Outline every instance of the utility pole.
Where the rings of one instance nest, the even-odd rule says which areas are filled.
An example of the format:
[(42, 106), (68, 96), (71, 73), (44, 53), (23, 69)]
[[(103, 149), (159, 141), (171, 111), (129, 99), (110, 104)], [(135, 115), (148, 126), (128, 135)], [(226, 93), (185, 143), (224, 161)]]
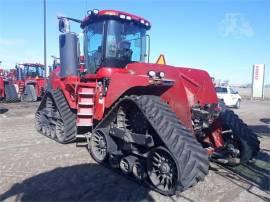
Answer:
[(49, 72), (48, 74), (47, 65), (46, 50), (46, 0), (43, 0), (43, 6), (44, 12), (43, 10), (44, 16), (44, 61), (46, 76), (48, 76)]

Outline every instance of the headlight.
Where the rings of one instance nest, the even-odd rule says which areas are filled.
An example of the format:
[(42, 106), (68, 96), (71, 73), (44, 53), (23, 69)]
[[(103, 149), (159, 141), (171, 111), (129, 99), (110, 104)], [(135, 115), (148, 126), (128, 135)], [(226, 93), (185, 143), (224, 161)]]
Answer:
[(156, 76), (156, 72), (152, 70), (151, 69), (148, 73), (149, 76), (151, 77), (155, 77)]
[(160, 78), (164, 78), (165, 77), (165, 73), (161, 71), (161, 72), (158, 73), (158, 75)]

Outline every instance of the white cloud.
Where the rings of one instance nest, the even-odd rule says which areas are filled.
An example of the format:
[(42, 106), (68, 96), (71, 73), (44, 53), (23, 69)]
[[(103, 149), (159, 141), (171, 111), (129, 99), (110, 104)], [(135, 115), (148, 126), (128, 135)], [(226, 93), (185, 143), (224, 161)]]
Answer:
[(220, 30), (222, 35), (226, 37), (230, 36), (237, 37), (250, 37), (254, 36), (254, 31), (251, 25), (242, 13), (226, 13), (220, 24)]

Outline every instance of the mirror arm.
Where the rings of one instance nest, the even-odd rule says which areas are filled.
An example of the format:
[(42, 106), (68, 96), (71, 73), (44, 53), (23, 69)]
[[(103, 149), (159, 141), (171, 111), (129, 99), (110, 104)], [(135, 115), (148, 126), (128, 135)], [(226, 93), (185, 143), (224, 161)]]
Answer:
[(68, 17), (60, 16), (56, 17), (59, 19), (66, 19), (74, 22), (81, 23), (82, 23), (82, 20), (77, 19)]

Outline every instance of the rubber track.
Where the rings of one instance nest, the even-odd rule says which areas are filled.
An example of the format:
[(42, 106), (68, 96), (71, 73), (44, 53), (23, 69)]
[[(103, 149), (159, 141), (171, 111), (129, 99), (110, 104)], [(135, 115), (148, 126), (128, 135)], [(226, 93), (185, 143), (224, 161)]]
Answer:
[(33, 102), (37, 101), (37, 97), (36, 92), (34, 85), (29, 85), (31, 84), (27, 85), (26, 85), (22, 96), (22, 100), (28, 102)]
[(61, 90), (58, 90), (54, 91), (46, 91), (45, 94), (42, 99), (40, 104), (36, 113), (36, 119), (40, 118), (39, 117), (39, 115), (37, 112), (42, 111), (46, 106), (47, 100), (49, 96), (50, 98), (48, 99), (53, 99), (54, 102), (63, 121), (65, 130), (66, 137), (64, 141), (59, 141), (56, 137), (54, 138), (51, 137), (46, 134), (43, 134), (37, 127), (38, 132), (60, 143), (64, 144), (69, 143), (74, 141), (76, 137), (76, 114), (70, 109), (68, 104)]
[(248, 126), (248, 125), (243, 122), (232, 110), (226, 109), (220, 113), (220, 117), (223, 124), (231, 129), (235, 135), (239, 138), (243, 148), (242, 154), (240, 158), (241, 158), (241, 163), (244, 163), (249, 160), (255, 157), (259, 151), (260, 149), (260, 142), (258, 139), (257, 134), (252, 131)]
[(73, 112), (66, 100), (61, 90), (57, 89), (59, 90), (53, 91), (53, 98), (63, 121), (64, 125), (65, 140), (60, 142), (61, 143), (68, 143), (73, 142), (76, 138), (76, 129), (77, 131), (76, 124), (76, 113)]
[(111, 120), (112, 120), (110, 116), (116, 113), (116, 109), (122, 104), (126, 101), (130, 101), (137, 105), (149, 122), (157, 134), (169, 151), (170, 151), (178, 166), (178, 171), (179, 169), (176, 191), (180, 192), (185, 190), (192, 186), (194, 186), (198, 181), (202, 181), (208, 173), (209, 166), (209, 162), (207, 152), (202, 147), (200, 143), (193, 137), (192, 133), (187, 130), (180, 122), (174, 113), (167, 104), (162, 101), (159, 97), (155, 96), (147, 95), (141, 96), (133, 96), (125, 97), (119, 100), (105, 118), (96, 128), (107, 126)]
[(14, 85), (7, 84), (6, 86), (5, 84), (5, 101), (8, 102), (16, 102), (20, 101)]

